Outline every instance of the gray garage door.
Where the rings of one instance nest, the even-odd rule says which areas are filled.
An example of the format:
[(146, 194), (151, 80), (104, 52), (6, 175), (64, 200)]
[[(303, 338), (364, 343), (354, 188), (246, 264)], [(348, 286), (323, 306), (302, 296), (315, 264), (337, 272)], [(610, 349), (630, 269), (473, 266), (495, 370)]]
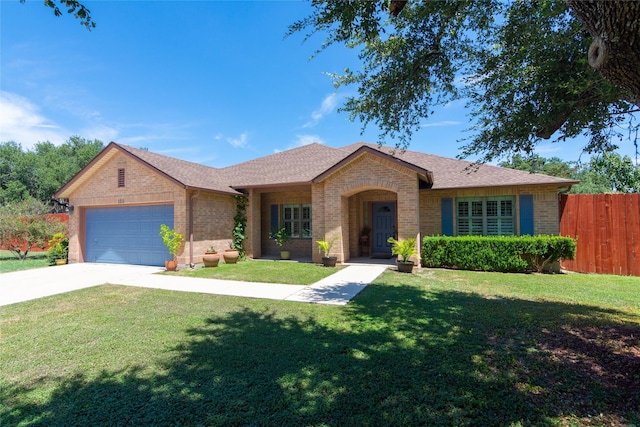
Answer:
[(163, 266), (165, 260), (171, 258), (159, 235), (160, 224), (166, 224), (173, 228), (174, 205), (158, 205), (154, 206), (120, 207), (110, 208), (92, 208), (86, 210), (86, 229), (85, 262), (95, 262)]

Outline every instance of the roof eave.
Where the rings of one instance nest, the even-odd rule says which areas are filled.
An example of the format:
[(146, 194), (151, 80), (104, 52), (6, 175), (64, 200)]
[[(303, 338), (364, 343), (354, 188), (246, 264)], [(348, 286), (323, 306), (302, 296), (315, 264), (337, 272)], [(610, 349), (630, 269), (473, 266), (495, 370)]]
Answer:
[(229, 187), (229, 190), (213, 189), (194, 186), (184, 186), (185, 190), (196, 191), (202, 191), (211, 193), (215, 193), (229, 195), (242, 195), (244, 194), (239, 191), (238, 191), (231, 187)]
[(559, 188), (575, 185), (581, 181), (569, 180), (565, 181), (557, 182), (540, 183), (524, 182), (520, 183), (504, 184), (477, 184), (471, 185), (434, 187), (433, 190), (445, 190), (466, 189), (475, 188), (508, 187), (533, 186), (555, 186)]
[(303, 186), (307, 186), (312, 184), (312, 181), (298, 181), (294, 182), (275, 183), (265, 184), (260, 184), (238, 185), (234, 185), (229, 187), (237, 191), (245, 189), (253, 189), (276, 188), (292, 187)]

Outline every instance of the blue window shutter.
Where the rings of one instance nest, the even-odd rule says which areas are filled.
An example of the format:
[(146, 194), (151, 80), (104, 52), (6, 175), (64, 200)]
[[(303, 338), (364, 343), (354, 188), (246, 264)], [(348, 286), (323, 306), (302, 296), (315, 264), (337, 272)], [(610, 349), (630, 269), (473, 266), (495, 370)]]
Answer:
[(534, 235), (534, 208), (533, 195), (520, 195), (520, 235)]
[(279, 205), (273, 203), (270, 207), (270, 218), (271, 230), (277, 230), (279, 227)]
[(453, 219), (453, 198), (441, 198), (441, 214), (442, 230), (442, 234), (446, 236), (454, 236)]

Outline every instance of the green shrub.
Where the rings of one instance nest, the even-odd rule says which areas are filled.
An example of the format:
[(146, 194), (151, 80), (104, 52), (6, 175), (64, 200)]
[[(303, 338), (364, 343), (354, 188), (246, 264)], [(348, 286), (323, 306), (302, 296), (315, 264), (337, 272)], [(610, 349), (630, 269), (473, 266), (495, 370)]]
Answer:
[(509, 272), (523, 272), (529, 270), (541, 272), (548, 266), (561, 258), (573, 259), (575, 255), (576, 243), (572, 238), (557, 236), (500, 236), (494, 237), (472, 236), (449, 237), (441, 236), (433, 236), (423, 238), (422, 253), (422, 262), (425, 267), (444, 267), (468, 270), (475, 270)]
[(47, 253), (47, 257), (49, 265), (54, 265), (58, 259), (68, 260), (68, 252), (69, 240), (67, 236), (63, 233), (60, 232), (53, 235), (53, 236), (48, 243), (50, 247)]

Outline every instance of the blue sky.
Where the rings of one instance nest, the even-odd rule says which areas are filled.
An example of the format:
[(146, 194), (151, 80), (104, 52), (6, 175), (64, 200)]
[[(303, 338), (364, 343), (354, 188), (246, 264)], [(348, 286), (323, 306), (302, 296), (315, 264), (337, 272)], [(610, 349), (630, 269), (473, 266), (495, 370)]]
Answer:
[[(58, 18), (38, 0), (0, 0), (0, 142), (14, 140), (28, 150), (38, 141), (63, 142), (73, 135), (110, 142), (114, 141), (210, 166), (221, 167), (313, 142), (339, 147), (360, 141), (377, 142), (378, 130), (372, 126), (361, 136), (361, 123), (349, 121), (347, 115), (337, 111), (345, 97), (353, 93), (356, 88), (342, 88), (336, 91), (326, 73), (340, 73), (347, 67), (357, 68), (357, 52), (337, 45), (309, 60), (324, 39), (316, 35), (303, 44), (303, 34), (284, 38), (288, 25), (309, 14), (309, 2), (289, 1), (82, 1), (90, 10), (97, 27), (90, 32), (68, 13)], [(470, 123), (462, 100), (437, 109), (414, 137), (410, 149), (450, 157), (456, 157)], [(577, 160), (580, 155), (582, 140), (567, 143), (539, 145), (538, 153), (545, 157), (557, 156), (567, 160)], [(634, 151), (627, 142), (622, 153), (632, 155)]]

